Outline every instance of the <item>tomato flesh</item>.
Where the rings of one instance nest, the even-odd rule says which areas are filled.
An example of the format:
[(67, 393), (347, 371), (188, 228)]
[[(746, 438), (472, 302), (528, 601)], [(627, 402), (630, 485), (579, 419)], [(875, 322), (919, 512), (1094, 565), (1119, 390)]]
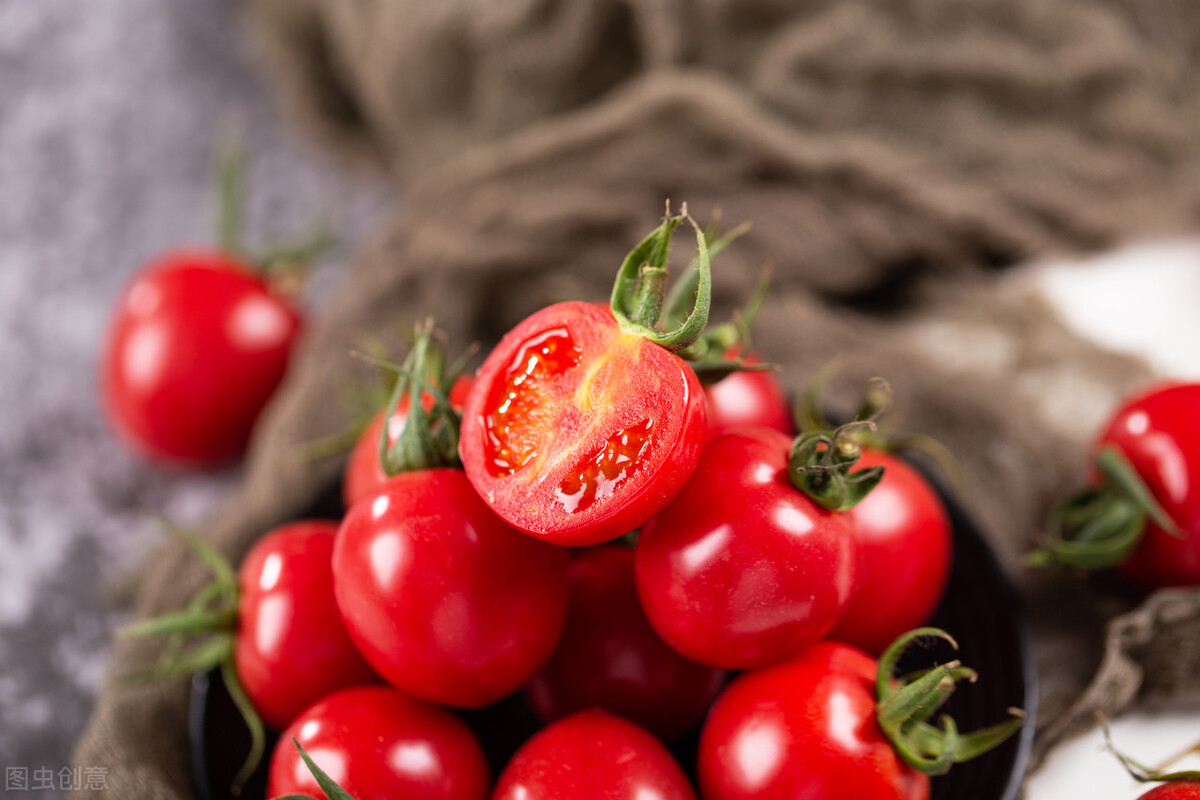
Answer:
[(698, 759), (700, 784), (704, 800), (773, 800), (777, 798), (820, 798), (824, 800), (927, 800), (930, 795), (930, 780), (901, 761), (876, 721), (875, 661), (862, 652), (842, 644), (822, 642), (792, 661), (748, 673), (736, 679), (715, 703), (702, 731)]
[(481, 368), (464, 410), (460, 452), (468, 478), (493, 511), (517, 528), (556, 544), (583, 546), (611, 540), (639, 526), (676, 494), (695, 467), (704, 438), (704, 397), (697, 377), (683, 361), (661, 347), (621, 330), (610, 313), (591, 304), (571, 302), (551, 306), (526, 319), (503, 338)]

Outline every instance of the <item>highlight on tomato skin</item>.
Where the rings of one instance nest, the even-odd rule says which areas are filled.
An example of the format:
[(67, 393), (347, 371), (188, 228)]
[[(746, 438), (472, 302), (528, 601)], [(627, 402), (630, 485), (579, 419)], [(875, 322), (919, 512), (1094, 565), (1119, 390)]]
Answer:
[(610, 541), (638, 527), (679, 492), (698, 461), (705, 430), (704, 394), (697, 378), (685, 362), (662, 347), (621, 330), (610, 313), (589, 303), (569, 302), (549, 306), (523, 321), (501, 340), (480, 369), (464, 410), (460, 453), (468, 479), (491, 508), (510, 524), (540, 539), (562, 545), (581, 546)]

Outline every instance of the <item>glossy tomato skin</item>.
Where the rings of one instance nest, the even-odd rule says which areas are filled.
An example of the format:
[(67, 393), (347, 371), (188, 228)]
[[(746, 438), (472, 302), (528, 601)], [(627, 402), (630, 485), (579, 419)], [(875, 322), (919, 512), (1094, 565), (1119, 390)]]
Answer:
[[(379, 458), (379, 443), (385, 410), (380, 410), (370, 421), (359, 436), (347, 462), (343, 480), (343, 505), (347, 510), (359, 499), (375, 487), (385, 482), (388, 477)], [(388, 420), (388, 445), (393, 444), (403, 430), (408, 416), (409, 396), (404, 394), (400, 399), (396, 409)], [(463, 375), (456, 380), (448, 397), (453, 407), (461, 411), (473, 382), (473, 376)], [(425, 395), (425, 405), (427, 409), (433, 406), (433, 396)]]
[(239, 569), (239, 627), (235, 642), (234, 664), (241, 684), (265, 723), (274, 730), (282, 730), (306, 707), (337, 690), (380, 681), (350, 640), (337, 607), (333, 590), (332, 557), (338, 523), (312, 519), (288, 524), (271, 531), (248, 552)]
[(219, 252), (180, 252), (169, 253), (151, 264), (129, 285), (117, 309), (103, 357), (102, 378), (105, 406), (111, 423), (123, 437), (150, 458), (181, 465), (211, 467), (234, 460), (244, 451), (257, 418), (285, 375), (292, 347), (302, 326), (298, 311), (275, 294), (245, 263)]
[(333, 694), (310, 707), (283, 733), (272, 756), (268, 780), (268, 798), (294, 793), (325, 798), (291, 740), (295, 738), (318, 766), (357, 800), (393, 800), (397, 798), (420, 798), (424, 800), (483, 800), (487, 798), (489, 777), (481, 747), (465, 724), (447, 711), (413, 699), (389, 687), (360, 687)]
[(863, 500), (846, 512), (853, 522), (860, 556), (857, 586), (830, 638), (856, 646), (877, 657), (901, 634), (925, 624), (936, 608), (945, 589), (952, 559), (953, 541), (949, 518), (938, 496), (920, 474), (901, 459), (875, 450), (864, 449), (859, 468), (884, 466), (884, 478)]
[(748, 673), (737, 678), (717, 700), (702, 730), (698, 759), (701, 792), (705, 800), (773, 800), (787, 798), (820, 798), (824, 800), (928, 800), (930, 780), (902, 762), (877, 724), (874, 682), (876, 662), (864, 653), (846, 645), (822, 641), (792, 661)]
[(553, 658), (527, 688), (527, 696), (536, 713), (547, 723), (577, 711), (597, 707), (634, 722), (665, 741), (674, 741), (697, 726), (724, 681), (725, 672), (686, 660), (654, 634), (641, 609), (633, 577), (634, 552), (628, 547), (603, 546), (580, 551), (571, 562), (571, 598), (566, 627)]
[(790, 484), (785, 468), (790, 442), (785, 434), (766, 429), (748, 429), (719, 436), (707, 445), (695, 474), (680, 494), (644, 526), (636, 550), (635, 569), (638, 592), (651, 625), (678, 652), (698, 662), (728, 669), (745, 669), (777, 663), (797, 654), (827, 634), (840, 616), (855, 584), (858, 554), (849, 517), (823, 510)]
[(455, 707), (478, 708), (498, 700), (525, 685), (549, 660), (565, 622), (569, 592), (567, 551), (530, 538), (500, 520), (475, 493), (461, 470), (445, 468), (399, 474), (370, 492), (350, 509), (339, 531), (333, 558), (335, 596), (349, 632), (369, 663), (394, 686), (418, 698)]
[(622, 800), (695, 800), (695, 795), (685, 775), (663, 745), (649, 733), (630, 722), (604, 712), (594, 710), (580, 712), (554, 723), (536, 735), (519, 750), (502, 773), (493, 794), (493, 800), (562, 800), (571, 799)]
[(1177, 384), (1153, 389), (1130, 400), (1116, 412), (1097, 444), (1097, 448), (1113, 444), (1123, 453), (1162, 507), (1181, 529), (1182, 537), (1173, 536), (1151, 521), (1147, 523), (1144, 536), (1121, 569), (1127, 576), (1146, 588), (1200, 585), (1200, 384)]
[(470, 481), (495, 512), (515, 526), (545, 541), (572, 546), (599, 544), (636, 529), (679, 491), (696, 465), (705, 436), (704, 394), (695, 373), (678, 357), (640, 337), (622, 332), (610, 313), (590, 303), (570, 302), (549, 306), (524, 320), (504, 337), (480, 369), (465, 408), (459, 451)]
[(1138, 800), (1200, 800), (1200, 782), (1176, 782), (1160, 785), (1141, 795)]
[[(707, 409), (707, 435), (709, 439), (739, 428), (750, 427), (763, 427), (773, 429), (792, 437), (796, 434), (792, 411), (784, 389), (773, 371), (741, 371), (732, 373), (719, 381), (704, 387)], [(746, 365), (762, 363), (756, 356), (747, 356)], [(726, 355), (730, 358), (736, 358), (737, 350)]]

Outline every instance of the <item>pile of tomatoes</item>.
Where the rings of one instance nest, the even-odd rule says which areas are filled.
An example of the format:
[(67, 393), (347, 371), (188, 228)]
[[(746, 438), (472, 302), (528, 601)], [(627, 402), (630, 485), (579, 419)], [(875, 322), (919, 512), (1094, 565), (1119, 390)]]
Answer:
[[(282, 734), (270, 759), (268, 795), (439, 800), (537, 800), (559, 798), (918, 800), (929, 797), (930, 777), (999, 744), (1021, 726), (1020, 715), (968, 735), (936, 712), (960, 680), (975, 680), (974, 672), (956, 661), (897, 678), (895, 664), (918, 638), (950, 636), (922, 626), (942, 597), (952, 556), (948, 514), (922, 476), (888, 452), (868, 410), (844, 426), (795, 429), (784, 391), (750, 350), (744, 319), (709, 328), (711, 237), (696, 228), (698, 253), (681, 291), (668, 291), (666, 264), (672, 232), (689, 217), (669, 217), (631, 252), (620, 269), (610, 303), (564, 302), (542, 309), (512, 328), (471, 375), (448, 359), (431, 327), (421, 326), (386, 406), (368, 425), (348, 459), (343, 520), (290, 523), (267, 534), (236, 571), (195, 541), (219, 577), (188, 611), (136, 626), (135, 633), (211, 633), (205, 659), (181, 661), (190, 669), (219, 664), (261, 747), (261, 721)], [(1096, 485), (1067, 505), (1040, 560), (1098, 566), (1093, 548), (1116, 537), (1131, 575), (1200, 576), (1196, 495), (1164, 469), (1143, 480), (1126, 473), (1158, 457), (1146, 434), (1173, 425), (1197, 440), (1195, 415), (1181, 415), (1179, 403), (1199, 403), (1196, 386), (1140, 399), (1112, 423)], [(464, 712), (516, 698), (544, 725), (493, 774)], [(695, 763), (680, 764), (668, 747), (699, 732)], [(182, 441), (167, 448), (182, 458), (224, 458), (235, 446), (204, 454)], [(1078, 535), (1100, 513), (1110, 537)]]

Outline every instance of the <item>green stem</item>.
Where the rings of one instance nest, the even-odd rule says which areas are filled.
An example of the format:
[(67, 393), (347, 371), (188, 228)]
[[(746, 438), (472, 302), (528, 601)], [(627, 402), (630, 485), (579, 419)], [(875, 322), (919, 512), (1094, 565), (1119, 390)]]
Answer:
[(861, 448), (855, 436), (862, 429), (875, 427), (869, 420), (849, 423), (831, 431), (812, 431), (800, 434), (793, 442), (788, 461), (788, 474), (793, 485), (820, 506), (831, 511), (845, 511), (860, 502), (883, 478), (884, 468), (880, 466), (851, 471), (861, 458)]

